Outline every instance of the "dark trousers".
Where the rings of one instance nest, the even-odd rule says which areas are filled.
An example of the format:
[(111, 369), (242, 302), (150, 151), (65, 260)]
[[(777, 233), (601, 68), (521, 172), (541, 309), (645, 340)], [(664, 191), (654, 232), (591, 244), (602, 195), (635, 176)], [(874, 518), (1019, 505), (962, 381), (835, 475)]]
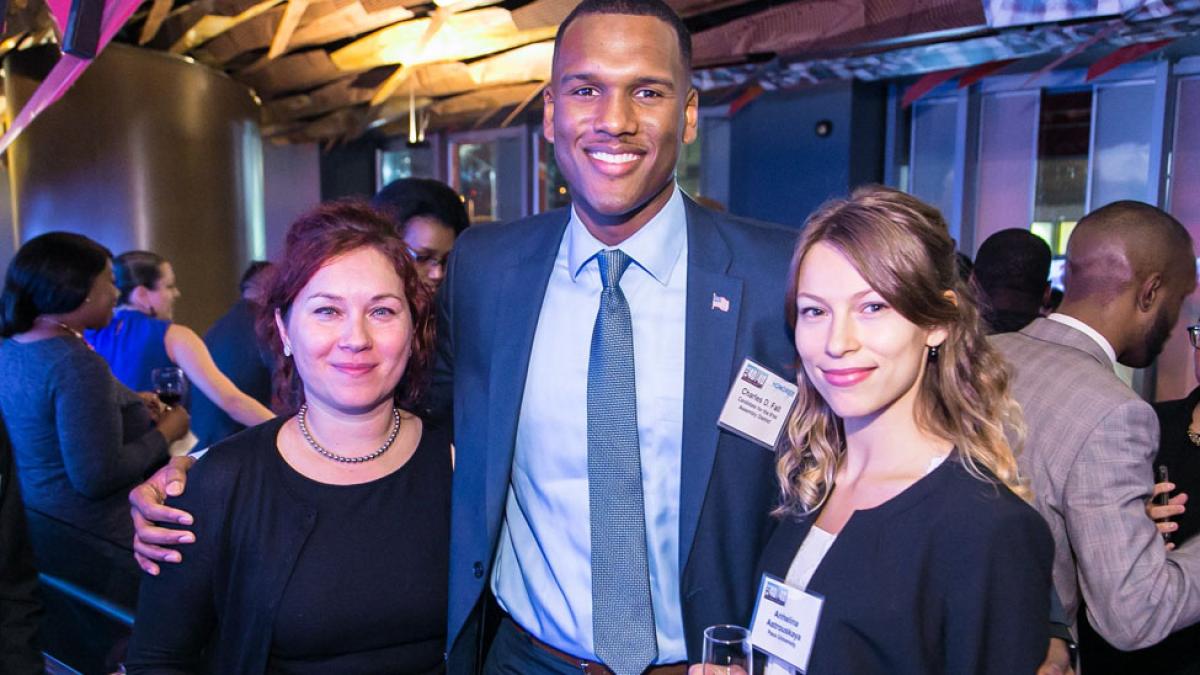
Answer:
[(515, 626), (512, 620), (506, 616), (502, 620), (487, 656), (483, 671), (484, 675), (579, 675), (581, 670), (552, 655), (533, 643), (528, 635)]

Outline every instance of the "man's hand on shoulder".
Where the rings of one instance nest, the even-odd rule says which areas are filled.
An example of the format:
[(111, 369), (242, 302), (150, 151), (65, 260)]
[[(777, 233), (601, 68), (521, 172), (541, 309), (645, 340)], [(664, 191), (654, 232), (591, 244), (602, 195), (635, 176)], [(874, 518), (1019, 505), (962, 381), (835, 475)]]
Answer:
[(189, 526), (193, 523), (192, 516), (187, 512), (166, 506), (166, 498), (182, 495), (186, 484), (186, 473), (196, 461), (192, 457), (174, 457), (147, 480), (133, 489), (129, 495), (135, 533), (133, 541), (134, 556), (139, 566), (148, 574), (157, 575), (160, 570), (155, 561), (177, 563), (183, 559), (181, 553), (170, 546), (195, 542), (195, 535), (190, 531), (160, 527), (155, 523), (168, 523)]

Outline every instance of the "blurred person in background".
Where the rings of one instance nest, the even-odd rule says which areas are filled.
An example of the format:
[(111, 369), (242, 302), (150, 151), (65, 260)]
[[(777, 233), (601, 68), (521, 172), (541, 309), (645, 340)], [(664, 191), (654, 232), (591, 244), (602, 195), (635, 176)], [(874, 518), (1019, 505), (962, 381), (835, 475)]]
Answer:
[(437, 180), (420, 178), (405, 178), (391, 182), (377, 193), (371, 203), (394, 222), (416, 264), (422, 281), (435, 290), (444, 277), (447, 260), (458, 235), (469, 226), (468, 214), (460, 197), (451, 187)]
[(1138, 369), (1154, 363), (1177, 320), (1184, 299), (1196, 289), (1195, 253), (1189, 232), (1169, 214), (1149, 204), (1121, 200), (1092, 211), (1077, 223), (1068, 242), (1064, 280), (1066, 293), (1058, 312), (1035, 320), (1019, 332), (994, 335), (990, 339), (1010, 364), (1013, 394), (1023, 410), (1027, 432), (1019, 464), (1032, 483), (1036, 506), (1050, 525), (1056, 543), (1054, 582), (1070, 623), (1077, 627), (1079, 610), (1086, 603), (1086, 616), (1096, 631), (1118, 649), (1131, 650), (1155, 645), (1172, 633), (1200, 621), (1200, 548), (1193, 542), (1169, 552), (1144, 508), (1152, 493), (1155, 456), (1159, 447), (1159, 424), (1153, 408), (1115, 374), (1116, 363)]
[(451, 463), (449, 431), (432, 427), (409, 411), (423, 395), (432, 362), (431, 299), (392, 224), (365, 205), (334, 201), (303, 216), (289, 230), (285, 252), (260, 316), (260, 330), (277, 356), (277, 399), (293, 413), (247, 430), (212, 447), (187, 475), (187, 492), (160, 507), (164, 521), (180, 522), (181, 509), (194, 521), (195, 540), (182, 561), (143, 581), (127, 672), (312, 673), (435, 673), (443, 671), (446, 629)]
[(991, 333), (1002, 333), (1018, 331), (1040, 316), (1043, 306), (1049, 302), (1050, 284), (1048, 280), (1052, 255), (1049, 247), (1043, 240), (1027, 230), (1012, 228), (994, 233), (984, 241), (976, 255), (973, 278), (981, 294), (980, 301), (982, 316)]
[[(268, 408), (271, 403), (272, 356), (257, 337), (255, 330), (256, 317), (270, 283), (273, 267), (269, 262), (257, 261), (250, 264), (243, 274), (239, 286), (241, 297), (205, 334), (204, 341), (218, 369), (227, 376), (236, 387)], [(196, 447), (205, 448), (245, 428), (215, 404), (201, 390), (192, 393), (189, 409), (191, 416), (191, 428), (197, 439)]]
[[(1183, 399), (1161, 402), (1153, 405), (1162, 431), (1153, 467), (1167, 467), (1169, 478), (1168, 482), (1155, 484), (1154, 496), (1169, 495), (1168, 503), (1160, 505), (1152, 502), (1148, 510), (1167, 542), (1167, 549), (1172, 550), (1194, 539), (1200, 528), (1200, 517), (1186, 508), (1189, 496), (1200, 488), (1200, 386)], [(1148, 648), (1127, 652), (1118, 650), (1106, 642), (1086, 620), (1081, 622), (1080, 651), (1088, 675), (1123, 675), (1127, 673), (1154, 673), (1158, 675), (1193, 675), (1200, 672), (1200, 623), (1172, 633), (1160, 643)], [(1193, 370), (1195, 378), (1200, 382), (1200, 325), (1194, 324), (1187, 329), (1193, 352)]]
[(116, 378), (135, 391), (150, 391), (155, 388), (151, 376), (154, 369), (173, 366), (180, 367), (189, 381), (234, 420), (249, 427), (275, 416), (267, 407), (242, 391), (219, 369), (206, 345), (193, 330), (172, 321), (175, 303), (180, 296), (172, 264), (157, 254), (146, 251), (128, 251), (114, 260), (115, 283), (119, 291), (118, 307), (109, 323), (86, 331), (86, 340), (109, 363)]
[(186, 410), (161, 408), (152, 395), (140, 396), (114, 378), (106, 362), (83, 341), (82, 330), (104, 327), (110, 320), (117, 297), (109, 251), (97, 243), (79, 234), (52, 232), (32, 239), (18, 250), (8, 269), (0, 302), (0, 336), (7, 338), (0, 346), (0, 406), (11, 440), (26, 509), (73, 526), (128, 549), (133, 534), (125, 493), (168, 460), (167, 444), (184, 436), (189, 426)]

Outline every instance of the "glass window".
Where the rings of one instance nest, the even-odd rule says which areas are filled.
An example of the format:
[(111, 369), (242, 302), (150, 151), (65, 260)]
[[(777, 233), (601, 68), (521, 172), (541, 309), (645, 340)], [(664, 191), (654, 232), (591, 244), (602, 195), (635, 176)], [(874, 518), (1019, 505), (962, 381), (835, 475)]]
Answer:
[(1044, 238), (1056, 255), (1063, 255), (1070, 231), (1086, 211), (1087, 199), (1088, 163), (1092, 121), (1092, 90), (1060, 92), (1044, 91), (1041, 98), (1039, 121), (1033, 220), (1032, 230)]
[[(1179, 79), (1176, 94), (1176, 102), (1169, 188), (1169, 210), (1188, 230), (1194, 239), (1200, 240), (1200, 75)], [(1158, 359), (1155, 396), (1158, 401), (1184, 398), (1197, 384), (1191, 367), (1193, 355), (1184, 327), (1200, 319), (1200, 293), (1194, 293), (1185, 300), (1178, 322)]]
[(676, 167), (676, 178), (679, 185), (688, 195), (695, 196), (701, 195), (701, 188), (702, 166), (701, 151), (702, 135), (698, 133), (696, 140), (692, 144), (681, 145)]
[(1188, 229), (1194, 238), (1200, 239), (1200, 75), (1180, 79), (1177, 92), (1174, 140), (1172, 151), (1172, 173), (1170, 185), (1170, 210)]
[(565, 180), (554, 158), (554, 146), (539, 135), (537, 139), (538, 157), (537, 196), (539, 213), (570, 205), (570, 194)]
[[(896, 150), (897, 156), (902, 158), (897, 168), (897, 187), (901, 190), (908, 192), (912, 190), (911, 165), (912, 158), (911, 135), (907, 134), (902, 134)], [(903, 122), (903, 128), (908, 129), (913, 128), (913, 111), (911, 106), (902, 110), (901, 115)]]
[(1153, 203), (1157, 201), (1158, 185), (1149, 184), (1151, 148), (1156, 122), (1148, 112), (1154, 110), (1155, 85), (1152, 81), (1099, 86), (1095, 89), (1096, 113), (1092, 168), (1092, 188), (1089, 209), (1093, 210), (1118, 200), (1131, 199)]
[(453, 186), (463, 196), (471, 223), (512, 220), (525, 215), (523, 192), (524, 186), (523, 148), (526, 141), (525, 130), (517, 127), (502, 134), (490, 133), (465, 136), (450, 142), (450, 174)]
[(958, 99), (918, 100), (912, 107), (912, 131), (910, 171), (911, 193), (937, 207), (951, 221), (954, 211), (954, 192), (955, 160)]
[[(976, 248), (991, 235), (1001, 230), (1026, 227), (1030, 224), (1034, 173), (1034, 161), (1037, 143), (1039, 94), (1035, 91), (1016, 91), (982, 95), (980, 106), (978, 174), (974, 243)], [(1053, 240), (1054, 230), (1048, 223), (1034, 223), (1033, 231), (1048, 241)]]
[(398, 179), (414, 177), (423, 178), (436, 178), (435, 156), (431, 146), (419, 146), (380, 150), (379, 155), (378, 189)]

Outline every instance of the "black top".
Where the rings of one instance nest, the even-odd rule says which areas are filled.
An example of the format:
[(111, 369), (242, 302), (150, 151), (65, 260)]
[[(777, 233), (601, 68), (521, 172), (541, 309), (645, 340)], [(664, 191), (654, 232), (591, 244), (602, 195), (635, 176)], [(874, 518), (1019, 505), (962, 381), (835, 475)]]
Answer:
[(143, 579), (134, 633), (126, 664), (129, 673), (165, 672), (294, 673), (427, 673), (441, 668), (446, 626), (450, 468), (449, 435), (428, 425), (412, 458), (401, 469), (373, 482), (354, 486), (323, 485), (299, 475), (280, 458), (275, 439), (285, 418), (276, 418), (216, 444), (190, 471), (186, 494), (167, 502), (194, 514), (196, 543), (183, 548), (184, 563), (163, 566), (160, 575)]
[[(1168, 467), (1170, 480), (1178, 486), (1175, 493), (1184, 492), (1193, 498), (1200, 498), (1200, 447), (1192, 443), (1187, 436), (1187, 430), (1191, 422), (1193, 411), (1200, 401), (1200, 386), (1183, 399), (1159, 403), (1154, 406), (1161, 426), (1160, 446), (1155, 461), (1155, 466), (1162, 464)], [(1174, 519), (1179, 525), (1173, 539), (1177, 545), (1181, 544), (1196, 535), (1200, 528), (1200, 512), (1190, 506), (1185, 513)]]
[[(1200, 623), (1171, 634), (1163, 641), (1151, 647), (1130, 652), (1119, 651), (1103, 640), (1086, 621), (1086, 612), (1080, 612), (1080, 643), (1082, 664), (1088, 675), (1151, 673), (1155, 675), (1179, 675), (1200, 673)], [(1192, 500), (1184, 514), (1173, 519), (1180, 525), (1173, 538), (1177, 546), (1193, 538), (1200, 529), (1200, 517), (1195, 500), (1200, 496), (1200, 448), (1189, 440), (1186, 433), (1196, 406), (1200, 401), (1200, 387), (1190, 393), (1187, 398), (1154, 404), (1161, 428), (1160, 444), (1153, 466), (1164, 465), (1168, 467), (1170, 481), (1177, 485), (1175, 493), (1184, 492)], [(1157, 482), (1154, 476), (1149, 476), (1150, 483)]]
[[(1003, 674), (1034, 673), (1045, 657), (1049, 636), (1049, 606), (1053, 544), (1049, 528), (1038, 513), (1004, 486), (976, 479), (953, 455), (933, 471), (881, 506), (854, 512), (812, 576), (806, 590), (825, 597), (807, 675), (839, 673), (905, 675), (944, 673)], [(761, 570), (783, 579), (818, 513), (780, 523), (763, 554)]]
[(437, 478), (447, 465), (445, 439), (427, 432), (412, 459), (402, 468), (378, 480), (358, 485), (332, 485), (316, 482), (296, 472), (276, 453), (281, 480), (297, 494), (303, 494), (317, 510), (318, 518), (287, 583), (274, 624), (269, 671), (284, 673), (374, 673), (421, 672), (440, 665), (444, 656), (446, 589), (442, 584), (429, 584), (430, 577), (448, 573), (448, 547), (427, 544), (447, 537), (448, 488)]
[[(269, 408), (271, 404), (271, 359), (261, 347), (255, 331), (256, 307), (247, 300), (241, 299), (204, 334), (204, 341), (220, 371), (226, 375), (238, 389)], [(222, 410), (197, 388), (192, 387), (189, 408), (192, 432), (197, 436), (197, 448), (205, 448), (246, 428)]]
[(27, 675), (44, 672), (44, 665), (36, 640), (41, 608), (36, 596), (37, 580), (30, 543), (25, 529), (24, 514), (13, 466), (9, 443), (3, 424), (0, 424), (0, 672), (9, 675)]

